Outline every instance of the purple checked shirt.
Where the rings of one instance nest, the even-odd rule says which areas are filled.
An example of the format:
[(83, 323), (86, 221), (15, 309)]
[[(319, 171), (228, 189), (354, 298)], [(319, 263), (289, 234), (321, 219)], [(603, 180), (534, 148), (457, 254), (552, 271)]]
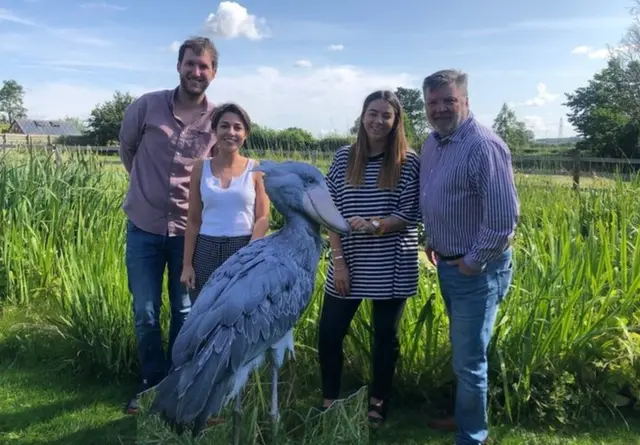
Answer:
[(480, 269), (497, 257), (508, 247), (519, 217), (519, 203), (515, 186), (510, 152), (506, 144), (492, 131), (481, 124), (471, 114), (449, 137), (441, 138), (433, 131), (423, 146), (421, 157), (420, 190), (420, 205), (423, 217), (427, 245), (443, 256), (454, 256), (463, 255), (465, 263), (472, 268)]
[(211, 118), (214, 108), (213, 104), (209, 102), (199, 118), (189, 125), (184, 125), (175, 115), (173, 109), (173, 100), (176, 90), (157, 91), (145, 94), (135, 101), (126, 109), (120, 132), (120, 157), (125, 168), (130, 174), (130, 183), (123, 205), (123, 209), (133, 224), (145, 231), (160, 235), (183, 236), (186, 229), (190, 177), (195, 160), (211, 155), (215, 139), (211, 129)]

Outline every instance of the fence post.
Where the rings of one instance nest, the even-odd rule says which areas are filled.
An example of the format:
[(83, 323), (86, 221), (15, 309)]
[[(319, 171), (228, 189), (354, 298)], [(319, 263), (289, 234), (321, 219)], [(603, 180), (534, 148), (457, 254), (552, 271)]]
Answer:
[(573, 190), (577, 191), (579, 188), (581, 168), (581, 154), (579, 149), (575, 147), (573, 155), (572, 175), (573, 179)]

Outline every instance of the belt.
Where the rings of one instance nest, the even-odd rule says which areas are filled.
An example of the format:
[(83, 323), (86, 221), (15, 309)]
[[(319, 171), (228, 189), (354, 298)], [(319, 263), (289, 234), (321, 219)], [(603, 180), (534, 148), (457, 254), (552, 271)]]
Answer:
[(444, 261), (452, 261), (457, 260), (464, 257), (465, 256), (464, 254), (452, 255), (443, 255), (436, 251), (437, 252), (435, 252), (438, 257)]
[[(436, 251), (434, 251), (437, 256), (439, 257), (444, 261), (454, 261), (463, 258), (466, 254), (447, 255), (443, 255)], [(510, 242), (505, 248), (502, 252), (506, 252), (511, 246)]]

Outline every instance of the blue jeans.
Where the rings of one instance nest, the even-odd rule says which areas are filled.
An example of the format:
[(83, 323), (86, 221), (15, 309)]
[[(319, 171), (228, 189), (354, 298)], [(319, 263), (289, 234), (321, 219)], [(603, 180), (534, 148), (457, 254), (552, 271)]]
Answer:
[(455, 406), (455, 417), (457, 428), (456, 445), (480, 445), (488, 436), (487, 394), (488, 390), (488, 372), (487, 349), (490, 342), (499, 305), (505, 297), (510, 286), (513, 274), (512, 249), (508, 248), (498, 259), (487, 265), (482, 274), (467, 276), (460, 273), (457, 265), (450, 265), (445, 261), (438, 259), (438, 275), (441, 291), (450, 321), (450, 337), (453, 355), (453, 368), (457, 378), (457, 388)]
[[(180, 280), (183, 262), (184, 237), (156, 235), (142, 230), (128, 220), (126, 242), (126, 262), (129, 289), (133, 297), (133, 307), (135, 331), (138, 344), (138, 352), (144, 389), (153, 386), (164, 377), (171, 365), (171, 352), (173, 344), (191, 308), (191, 304), (187, 290)], [(160, 320), (162, 300), (162, 289), (165, 267), (168, 269), (168, 290), (170, 303), (171, 317), (168, 355), (164, 353)]]

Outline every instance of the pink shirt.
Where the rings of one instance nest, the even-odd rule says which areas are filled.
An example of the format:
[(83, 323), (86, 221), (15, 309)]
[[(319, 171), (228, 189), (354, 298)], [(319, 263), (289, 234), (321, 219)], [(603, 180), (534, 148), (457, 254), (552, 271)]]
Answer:
[(122, 207), (131, 222), (141, 229), (159, 235), (184, 236), (186, 226), (190, 176), (195, 160), (211, 156), (215, 138), (211, 130), (211, 118), (214, 107), (210, 102), (206, 101), (206, 110), (193, 124), (186, 126), (173, 114), (173, 98), (178, 89), (157, 91), (145, 94), (139, 98), (126, 109), (120, 131), (120, 157), (125, 168), (130, 174), (130, 184)]

